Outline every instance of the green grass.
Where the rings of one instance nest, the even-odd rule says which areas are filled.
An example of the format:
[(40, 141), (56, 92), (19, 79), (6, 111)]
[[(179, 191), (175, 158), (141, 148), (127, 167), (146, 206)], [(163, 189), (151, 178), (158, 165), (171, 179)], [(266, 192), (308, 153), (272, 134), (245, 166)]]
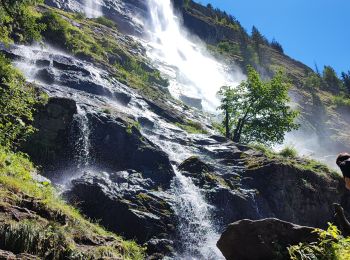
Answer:
[(339, 96), (333, 96), (333, 102), (336, 106), (341, 107), (350, 107), (350, 98), (346, 96), (342, 95), (337, 95)]
[(56, 9), (45, 6), (42, 6), (44, 11), (42, 15), (41, 22), (45, 24), (46, 29), (43, 33), (44, 39), (57, 47), (69, 52), (80, 58), (91, 60), (95, 63), (102, 65), (110, 70), (110, 73), (114, 75), (119, 81), (139, 91), (146, 96), (153, 100), (161, 98), (170, 98), (170, 95), (164, 90), (169, 84), (168, 80), (163, 78), (158, 70), (153, 68), (148, 65), (148, 60), (141, 55), (136, 54), (132, 51), (140, 48), (138, 43), (129, 38), (127, 42), (118, 40), (117, 36), (118, 32), (114, 22), (102, 17), (95, 19), (84, 19), (78, 15), (69, 13)]
[[(260, 144), (255, 144), (250, 146), (251, 148), (256, 150), (262, 152), (264, 156), (270, 160), (287, 165), (290, 165), (299, 169), (307, 171), (312, 171), (318, 174), (322, 175), (331, 176), (337, 178), (340, 176), (335, 170), (331, 169), (326, 165), (313, 159), (306, 157), (299, 157), (295, 148), (287, 146), (278, 153), (270, 148)], [(249, 168), (253, 168), (260, 167), (263, 162), (264, 164), (264, 158), (256, 158), (255, 160), (251, 160), (248, 165)]]
[(191, 134), (206, 134), (208, 133), (199, 122), (191, 121), (192, 120), (187, 120), (183, 123), (176, 123), (175, 125), (182, 129)]
[(282, 156), (282, 157), (289, 158), (297, 158), (298, 154), (297, 149), (296, 151), (295, 147), (289, 146), (287, 146), (283, 148), (278, 154)]

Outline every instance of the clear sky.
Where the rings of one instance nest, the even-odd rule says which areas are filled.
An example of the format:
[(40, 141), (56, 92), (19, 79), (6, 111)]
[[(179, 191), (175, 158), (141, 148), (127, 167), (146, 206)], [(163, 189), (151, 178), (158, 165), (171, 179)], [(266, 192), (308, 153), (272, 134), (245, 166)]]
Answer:
[(214, 6), (226, 11), (236, 17), (249, 34), (254, 24), (270, 41), (273, 37), (282, 45), (286, 54), (314, 68), (315, 62), (320, 70), (326, 65), (330, 65), (334, 67), (338, 73), (350, 70), (350, 0), (197, 0), (195, 1), (204, 4), (210, 3)]

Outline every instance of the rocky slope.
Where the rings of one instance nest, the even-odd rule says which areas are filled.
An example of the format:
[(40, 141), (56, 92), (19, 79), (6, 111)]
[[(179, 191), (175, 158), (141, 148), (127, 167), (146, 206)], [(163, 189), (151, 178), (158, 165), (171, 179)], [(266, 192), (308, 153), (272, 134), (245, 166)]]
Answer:
[[(48, 94), (48, 102), (37, 110), (35, 125), (38, 130), (23, 148), (37, 165), (42, 167), (42, 174), (51, 179), (67, 201), (76, 206), (88, 217), (99, 222), (107, 229), (146, 246), (148, 255), (156, 259), (167, 256), (218, 259), (223, 258), (215, 247), (215, 240), (228, 224), (245, 218), (254, 219), (273, 217), (303, 225), (324, 228), (332, 218), (332, 202), (342, 203), (346, 211), (350, 212), (349, 198), (341, 178), (338, 174), (311, 160), (287, 158), (242, 145), (236, 144), (218, 135), (212, 127), (207, 115), (172, 98), (167, 88), (167, 82), (147, 57), (145, 48), (139, 41), (128, 35), (143, 36), (142, 18), (147, 17), (147, 7), (144, 1), (131, 0), (123, 1), (103, 1), (102, 13), (115, 22), (117, 26), (111, 26), (96, 19), (85, 19), (73, 13), (83, 11), (83, 1), (50, 1), (45, 3), (62, 10), (42, 5), (38, 8), (42, 14), (50, 14), (64, 30), (69, 24), (84, 42), (75, 42), (71, 45), (55, 35), (55, 30), (45, 32), (43, 46), (1, 46), (1, 50), (25, 75), (28, 81), (34, 82), (40, 90)], [(182, 8), (182, 1), (174, 1), (183, 13), (186, 26), (211, 45), (224, 40), (236, 41), (241, 40), (235, 31), (204, 18), (206, 8), (197, 5), (192, 9)], [(40, 214), (50, 214), (52, 209), (42, 212), (32, 205), (17, 205), (11, 201), (3, 208), (4, 219), (15, 215), (26, 219), (33, 215), (46, 223), (51, 218)], [(271, 49), (267, 49), (273, 63), (288, 67), (298, 83), (309, 68)], [(104, 246), (118, 242), (100, 233), (88, 238), (79, 238), (75, 243), (77, 247), (89, 250), (91, 245)], [(58, 226), (65, 226), (70, 217), (63, 214), (62, 219), (54, 219)], [(10, 248), (1, 246), (0, 248), (18, 254)], [(34, 197), (22, 201), (34, 201)]]

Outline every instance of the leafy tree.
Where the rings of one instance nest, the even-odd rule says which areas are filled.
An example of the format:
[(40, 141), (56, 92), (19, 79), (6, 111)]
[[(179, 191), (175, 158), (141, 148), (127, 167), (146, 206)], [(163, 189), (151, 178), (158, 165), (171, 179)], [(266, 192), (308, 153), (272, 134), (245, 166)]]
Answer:
[(319, 89), (322, 85), (322, 79), (319, 74), (315, 73), (309, 73), (306, 78), (304, 82), (304, 86), (311, 89)]
[(44, 2), (41, 0), (21, 0), (17, 1), (9, 0), (0, 0), (0, 40), (5, 43), (20, 42), (31, 42), (36, 40), (40, 40), (41, 36), (40, 33), (44, 26), (38, 22), (39, 15), (33, 7), (39, 3)]
[(334, 69), (330, 66), (324, 66), (323, 74), (322, 76), (324, 83), (324, 85), (326, 89), (336, 93), (339, 93), (341, 89), (341, 82), (336, 73)]
[(227, 87), (222, 87), (218, 94), (221, 98), (221, 106), (218, 108), (223, 112), (224, 116), (223, 125), (225, 126), (226, 136), (231, 138), (236, 142), (242, 142), (246, 143), (255, 142), (266, 144), (280, 143), (283, 142), (285, 133), (298, 128), (300, 126), (294, 122), (299, 112), (291, 110), (287, 104), (290, 100), (288, 96), (289, 84), (285, 83), (282, 72), (278, 72), (272, 80), (264, 82), (260, 78), (259, 74), (252, 67), (248, 67), (248, 79), (235, 88)]
[(11, 64), (4, 56), (0, 55), (0, 131), (0, 145), (10, 148), (15, 148), (31, 134), (35, 130), (31, 124), (33, 120), (33, 113), (35, 106), (38, 102), (37, 94), (33, 86), (27, 84), (24, 78)]

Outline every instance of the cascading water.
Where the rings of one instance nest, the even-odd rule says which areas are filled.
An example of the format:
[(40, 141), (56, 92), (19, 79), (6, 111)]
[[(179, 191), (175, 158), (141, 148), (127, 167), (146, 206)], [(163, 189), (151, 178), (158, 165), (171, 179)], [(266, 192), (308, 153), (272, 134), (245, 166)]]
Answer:
[(181, 239), (179, 247), (180, 251), (177, 256), (182, 259), (210, 259), (214, 260), (223, 258), (215, 244), (219, 237), (212, 224), (210, 210), (210, 205), (208, 205), (201, 193), (199, 188), (195, 186), (190, 178), (184, 176), (179, 172), (176, 171), (176, 176), (172, 184), (172, 190), (175, 197), (175, 206), (174, 210), (177, 216), (179, 224), (178, 229), (178, 234)]
[(216, 96), (220, 87), (226, 85), (236, 86), (243, 78), (242, 74), (235, 67), (235, 71), (228, 71), (228, 67), (218, 62), (206, 51), (204, 43), (190, 38), (185, 28), (181, 25), (181, 21), (179, 17), (175, 15), (171, 0), (148, 0), (150, 19), (148, 26), (150, 41), (148, 54), (162, 72), (170, 78), (170, 84), (169, 89), (172, 95), (177, 98), (182, 99), (183, 96), (193, 98), (197, 98), (202, 100), (202, 105), (204, 110), (215, 113), (220, 101)]
[(82, 107), (78, 106), (77, 107), (77, 114), (75, 115), (74, 122), (76, 123), (76, 127), (79, 132), (75, 137), (74, 143), (75, 147), (75, 155), (78, 168), (81, 169), (87, 168), (91, 163), (91, 159), (90, 152), (91, 148), (90, 137), (91, 134), (89, 122), (86, 112)]
[(83, 0), (84, 2), (84, 9), (85, 15), (89, 18), (96, 18), (102, 16), (102, 12), (100, 4), (95, 0)]

